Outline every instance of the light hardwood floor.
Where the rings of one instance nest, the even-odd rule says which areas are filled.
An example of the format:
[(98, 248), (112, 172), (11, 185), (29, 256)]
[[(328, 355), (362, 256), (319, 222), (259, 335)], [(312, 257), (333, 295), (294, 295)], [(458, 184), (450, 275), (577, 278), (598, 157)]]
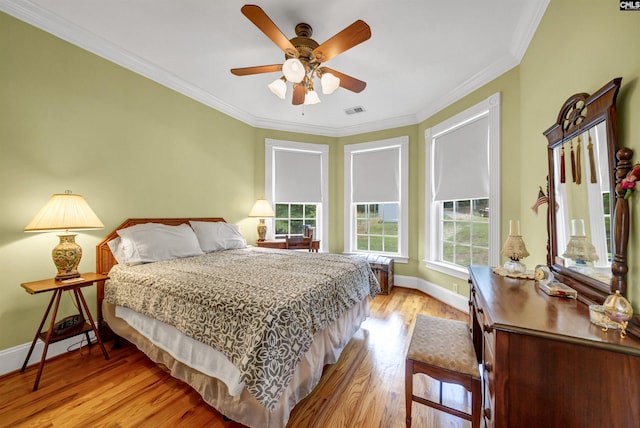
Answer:
[[(199, 395), (187, 385), (175, 379), (131, 345), (113, 351), (107, 342), (111, 360), (105, 361), (98, 347), (84, 348), (52, 359), (46, 363), (38, 391), (31, 392), (37, 369), (34, 365), (23, 374), (16, 372), (0, 377), (0, 427), (183, 427), (236, 428), (242, 426), (233, 422), (225, 422), (219, 413), (202, 401)], [(320, 382), (313, 392), (293, 410), (288, 427), (348, 428), (361, 427), (401, 428), (405, 426), (404, 365), (407, 334), (417, 312), (445, 318), (466, 320), (468, 316), (418, 291), (395, 287), (390, 296), (378, 296), (372, 303), (371, 315), (345, 348), (339, 362), (326, 367)], [(470, 422), (413, 403), (413, 427), (470, 427)], [(468, 411), (469, 401), (466, 393), (456, 386), (445, 387), (445, 400)], [(437, 384), (418, 374), (414, 391), (424, 390), (431, 397), (439, 391)]]

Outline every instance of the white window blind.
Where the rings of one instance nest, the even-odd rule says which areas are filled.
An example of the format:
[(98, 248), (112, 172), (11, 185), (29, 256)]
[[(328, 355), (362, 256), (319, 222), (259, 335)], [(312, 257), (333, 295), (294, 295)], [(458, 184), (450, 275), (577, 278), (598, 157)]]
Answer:
[(400, 202), (400, 147), (391, 147), (386, 149), (357, 152), (352, 152), (352, 179), (353, 203), (367, 203)]
[(274, 195), (274, 201), (279, 202), (304, 203), (322, 203), (322, 157), (321, 153), (317, 152), (282, 150), (275, 149), (274, 152), (274, 174), (275, 178)]
[(489, 158), (489, 118), (485, 115), (433, 137), (433, 191), (434, 201), (443, 201), (488, 198), (490, 191)]

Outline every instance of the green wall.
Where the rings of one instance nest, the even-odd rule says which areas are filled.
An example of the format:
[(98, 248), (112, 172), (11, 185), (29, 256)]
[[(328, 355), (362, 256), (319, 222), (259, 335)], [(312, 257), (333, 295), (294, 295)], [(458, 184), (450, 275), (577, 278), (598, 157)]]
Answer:
[[(50, 252), (58, 238), (51, 234), (26, 234), (21, 230), (51, 194), (70, 189), (83, 195), (105, 224), (104, 230), (79, 233), (77, 240), (85, 249), (81, 270), (94, 271), (96, 243), (127, 217), (221, 216), (240, 226), (248, 241), (255, 240), (255, 220), (246, 218), (254, 199), (264, 195), (264, 138), (270, 138), (330, 145), (330, 251), (341, 252), (343, 235), (343, 145), (408, 135), (410, 143), (410, 263), (396, 266), (397, 274), (417, 277), (449, 288), (462, 281), (424, 269), (425, 130), (500, 91), (502, 95), (501, 140), (502, 193), (501, 197), (502, 235), (504, 239), (510, 218), (520, 218), (523, 234), (531, 255), (526, 261), (529, 266), (545, 262), (546, 246), (545, 206), (537, 217), (530, 209), (547, 174), (544, 131), (555, 121), (560, 105), (575, 92), (593, 92), (614, 77), (623, 76), (623, 85), (618, 101), (620, 144), (640, 151), (640, 123), (634, 120), (640, 112), (640, 95), (637, 89), (640, 66), (640, 13), (618, 11), (616, 2), (552, 0), (521, 64), (417, 125), (347, 137), (332, 138), (254, 128), (8, 16), (0, 12), (0, 206), (0, 350), (29, 342), (50, 296), (27, 295), (18, 284), (54, 275)], [(634, 264), (639, 246), (635, 231), (640, 224), (638, 196), (631, 199), (630, 298), (637, 312), (640, 308), (640, 265)], [(95, 294), (91, 289), (87, 299), (93, 303)], [(68, 313), (72, 311), (70, 302), (64, 301)]]
[[(254, 159), (259, 148), (255, 141), (256, 129), (6, 15), (0, 13), (0, 193), (0, 332), (0, 350), (30, 342), (51, 294), (28, 296), (19, 283), (51, 277), (56, 273), (49, 254), (59, 239), (53, 234), (23, 233), (23, 228), (53, 193), (61, 193), (68, 189), (83, 195), (105, 225), (105, 230), (81, 232), (76, 239), (84, 250), (80, 271), (95, 271), (95, 244), (128, 217), (222, 216), (230, 222), (238, 223), (247, 237), (255, 239), (255, 222), (246, 217), (255, 199)], [(95, 292), (92, 286), (87, 295), (90, 304), (95, 305)], [(72, 313), (70, 299), (64, 298), (66, 312)]]
[[(617, 102), (619, 145), (629, 147), (635, 150), (634, 162), (640, 161), (640, 93), (637, 88), (640, 75), (640, 12), (619, 11), (618, 2), (595, 0), (582, 1), (552, 0), (520, 66), (520, 133), (518, 137), (520, 148), (518, 162), (522, 177), (520, 206), (522, 231), (529, 250), (532, 254), (531, 260), (542, 263), (546, 254), (546, 227), (545, 221), (546, 205), (538, 217), (529, 209), (536, 197), (538, 185), (545, 186), (547, 173), (546, 139), (541, 133), (556, 121), (561, 106), (571, 95), (582, 92), (593, 93), (615, 77), (622, 77), (622, 85)], [(630, 199), (629, 286), (628, 294), (636, 313), (640, 311), (640, 266), (638, 262), (639, 242), (637, 238), (640, 227), (640, 199), (636, 195)]]

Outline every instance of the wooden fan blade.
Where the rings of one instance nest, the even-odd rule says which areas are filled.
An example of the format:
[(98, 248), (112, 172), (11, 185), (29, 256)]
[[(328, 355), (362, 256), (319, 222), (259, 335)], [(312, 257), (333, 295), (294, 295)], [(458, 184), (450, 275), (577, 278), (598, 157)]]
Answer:
[(297, 57), (297, 50), (294, 46), (259, 6), (253, 5), (244, 5), (241, 9), (242, 13), (282, 50), (289, 55)]
[(274, 64), (272, 65), (268, 65), (238, 68), (230, 69), (231, 73), (237, 76), (242, 76), (265, 73), (277, 72), (282, 70), (282, 64)]
[(340, 87), (358, 93), (366, 88), (366, 82), (360, 80), (350, 76), (327, 67), (322, 67), (319, 69), (323, 72), (327, 72), (332, 74), (340, 79)]
[(327, 61), (341, 53), (367, 40), (371, 37), (370, 27), (363, 20), (358, 20), (335, 35), (320, 45), (312, 51), (313, 56), (317, 61), (322, 62)]
[(294, 84), (293, 90), (292, 103), (294, 105), (300, 105), (304, 103), (306, 93), (306, 89), (301, 85), (297, 84)]

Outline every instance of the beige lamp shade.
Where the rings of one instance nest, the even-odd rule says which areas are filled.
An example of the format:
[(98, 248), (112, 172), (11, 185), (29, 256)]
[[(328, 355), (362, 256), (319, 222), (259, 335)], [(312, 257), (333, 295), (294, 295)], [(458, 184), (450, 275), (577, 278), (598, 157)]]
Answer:
[(27, 232), (33, 232), (63, 230), (76, 230), (99, 229), (105, 226), (100, 220), (81, 195), (69, 193), (64, 194), (54, 194), (38, 213), (34, 217), (24, 229)]
[(270, 202), (264, 199), (258, 199), (255, 203), (250, 212), (248, 217), (256, 217), (260, 218), (257, 228), (258, 237), (258, 241), (264, 241), (266, 237), (267, 227), (264, 222), (264, 218), (269, 217), (274, 217), (275, 215)]
[(68, 233), (69, 230), (83, 230), (104, 228), (103, 224), (81, 195), (74, 194), (68, 192), (64, 194), (54, 194), (50, 199), (25, 228), (25, 232), (38, 232), (62, 230), (67, 232), (59, 235), (60, 243), (52, 250), (52, 257), (58, 271), (56, 280), (69, 280), (80, 276), (77, 269), (82, 256), (82, 249), (75, 241), (75, 234)]
[(270, 202), (265, 199), (258, 199), (253, 206), (249, 214), (249, 217), (256, 217), (261, 218), (272, 217), (276, 216)]

